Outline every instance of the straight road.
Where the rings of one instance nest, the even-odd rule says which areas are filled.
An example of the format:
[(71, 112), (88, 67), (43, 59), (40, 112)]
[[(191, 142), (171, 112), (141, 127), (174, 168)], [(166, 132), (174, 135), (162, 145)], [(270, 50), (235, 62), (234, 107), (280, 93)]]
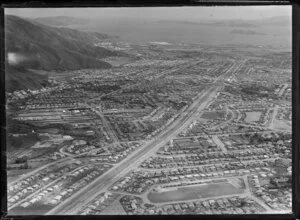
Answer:
[(119, 141), (115, 133), (110, 125), (110, 124), (105, 118), (102, 112), (101, 112), (95, 108), (94, 108), (90, 106), (89, 106), (101, 119), (102, 122), (104, 126), (109, 132), (109, 136), (112, 138), (114, 143), (118, 143)]
[(217, 135), (212, 135), (212, 138), (216, 145), (220, 147), (223, 153), (227, 153), (227, 150), (225, 146), (222, 142), (218, 137)]

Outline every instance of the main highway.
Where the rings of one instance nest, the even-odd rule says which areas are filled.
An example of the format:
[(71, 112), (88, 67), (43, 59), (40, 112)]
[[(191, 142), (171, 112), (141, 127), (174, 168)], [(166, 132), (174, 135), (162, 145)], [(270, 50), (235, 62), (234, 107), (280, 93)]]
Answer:
[(141, 162), (142, 162), (150, 156), (156, 153), (157, 150), (162, 147), (177, 136), (181, 132), (185, 129), (195, 120), (200, 116), (207, 105), (212, 102), (224, 85), (223, 82), (228, 76), (232, 74), (232, 70), (238, 67), (242, 63), (236, 63), (213, 83), (209, 85), (199, 94), (195, 100), (186, 111), (181, 113), (179, 117), (162, 133), (153, 139), (148, 141), (140, 148), (133, 152), (133, 153), (95, 180), (52, 209), (45, 215), (74, 215), (84, 206), (94, 199), (98, 195), (103, 192), (106, 192), (110, 186), (132, 170), (138, 167)]

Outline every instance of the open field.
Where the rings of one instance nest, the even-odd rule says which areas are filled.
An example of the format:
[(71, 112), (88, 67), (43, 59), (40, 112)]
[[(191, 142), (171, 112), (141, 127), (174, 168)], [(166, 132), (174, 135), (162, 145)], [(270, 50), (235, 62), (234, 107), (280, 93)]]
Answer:
[(158, 193), (151, 192), (148, 194), (148, 198), (150, 201), (154, 203), (158, 203), (174, 201), (189, 200), (201, 198), (214, 197), (233, 194), (243, 193), (245, 191), (244, 190), (234, 187), (232, 184), (228, 183), (217, 183), (215, 184), (208, 184), (196, 186), (186, 187), (181, 187), (176, 190), (169, 191)]
[(24, 208), (20, 206), (18, 206), (10, 210), (10, 215), (21, 215), (19, 214), (26, 215), (42, 215), (47, 211), (53, 207), (50, 205), (39, 204), (35, 204), (29, 208), (28, 207)]
[(125, 215), (126, 213), (119, 201), (117, 198), (112, 204), (103, 210), (101, 214), (106, 215), (114, 215), (116, 214), (121, 215)]
[(291, 130), (291, 123), (292, 125), (291, 121), (284, 120), (280, 120), (274, 119), (274, 121), (272, 123), (274, 129), (287, 130)]
[(245, 121), (247, 122), (251, 122), (249, 123), (254, 122), (255, 122), (259, 120), (261, 113), (262, 112), (246, 112), (246, 116)]

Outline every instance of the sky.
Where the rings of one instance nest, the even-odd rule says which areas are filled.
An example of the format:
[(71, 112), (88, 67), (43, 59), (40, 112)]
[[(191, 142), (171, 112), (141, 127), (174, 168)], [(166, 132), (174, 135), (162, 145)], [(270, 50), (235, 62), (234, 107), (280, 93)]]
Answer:
[(183, 7), (145, 7), (125, 8), (127, 7), (119, 8), (6, 8), (4, 13), (30, 18), (44, 17), (61, 16), (68, 16), (75, 17), (105, 19), (109, 18), (120, 19), (133, 19), (142, 18), (148, 20), (165, 20), (163, 19), (172, 20), (208, 20), (239, 19), (257, 19), (278, 16), (291, 16), (292, 12), (292, 6), (211, 6), (207, 7), (191, 6), (185, 6)]
[[(292, 10), (292, 6), (208, 6), (204, 7), (198, 6), (184, 6), (182, 7), (141, 7), (87, 8), (17, 8), (4, 9), (6, 14), (11, 14), (26, 18), (66, 16), (81, 18), (87, 18), (89, 22), (83, 25), (72, 25), (67, 27), (78, 29), (82, 31), (97, 32), (119, 37), (126, 42), (139, 43), (144, 43), (156, 41), (176, 43), (180, 42), (191, 43), (199, 43), (207, 45), (227, 44), (276, 45), (291, 45), (291, 22), (287, 23), (286, 27), (278, 26), (270, 27), (262, 26), (251, 31), (264, 33), (261, 35), (245, 35), (231, 34), (232, 28), (243, 28), (243, 27), (203, 26), (192, 25), (194, 23), (185, 23), (188, 21), (199, 23), (207, 21), (240, 20), (258, 20), (265, 18), (284, 16), (291, 18), (282, 21), (291, 20)], [(277, 23), (281, 19), (274, 19)], [(247, 32), (249, 27), (244, 27)], [(171, 22), (159, 22), (161, 21), (173, 21)], [(175, 21), (185, 21), (183, 23)]]

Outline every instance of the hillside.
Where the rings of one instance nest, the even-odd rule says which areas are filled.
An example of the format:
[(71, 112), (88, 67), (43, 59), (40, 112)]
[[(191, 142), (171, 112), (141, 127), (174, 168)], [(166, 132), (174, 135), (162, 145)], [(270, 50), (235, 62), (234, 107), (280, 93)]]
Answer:
[(5, 90), (8, 92), (12, 92), (16, 90), (37, 89), (39, 89), (49, 84), (47, 76), (38, 74), (26, 69), (21, 67), (17, 67), (7, 66), (6, 69), (5, 79), (6, 81), (6, 86)]
[[(111, 68), (110, 64), (99, 59), (107, 57), (125, 55), (118, 52), (111, 51), (102, 47), (94, 46), (95, 43), (98, 43), (109, 37), (106, 35), (95, 33), (83, 32), (67, 28), (59, 28), (51, 27), (34, 22), (30, 22), (17, 16), (7, 15), (5, 18), (5, 36), (6, 56), (9, 60), (6, 59), (6, 71), (7, 87), (12, 90), (28, 88), (24, 85), (31, 85), (28, 87), (37, 87), (39, 81), (44, 81), (45, 77), (27, 70), (34, 69), (49, 71), (60, 71), (81, 69), (94, 68)], [(26, 73), (26, 76), (21, 75)]]
[(30, 63), (27, 59), (23, 60), (21, 64), (28, 68), (48, 70), (71, 70), (83, 68), (109, 68), (111, 65), (98, 59), (110, 56), (116, 56), (118, 54), (101, 47), (95, 47), (94, 43), (99, 42), (103, 39), (103, 35), (96, 33), (86, 33), (66, 28), (55, 28), (42, 25), (34, 24), (18, 17), (14, 16), (5, 16), (5, 29), (6, 49), (7, 53), (12, 52), (17, 53), (30, 58)]
[(58, 16), (54, 17), (44, 17), (32, 19), (37, 22), (45, 25), (57, 27), (62, 26), (79, 25), (84, 25), (90, 22), (88, 21), (90, 20), (86, 19), (73, 17), (65, 16)]

